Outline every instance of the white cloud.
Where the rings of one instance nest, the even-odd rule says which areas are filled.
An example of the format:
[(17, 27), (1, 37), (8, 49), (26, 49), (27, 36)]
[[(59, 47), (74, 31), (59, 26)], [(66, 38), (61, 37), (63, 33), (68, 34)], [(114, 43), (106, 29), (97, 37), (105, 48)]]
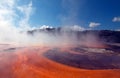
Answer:
[[(8, 26), (9, 24), (9, 27), (14, 27), (21, 28), (19, 27), (26, 28), (30, 28), (29, 22), (30, 18), (30, 16), (31, 16), (33, 12), (32, 1), (30, 1), (30, 3), (23, 5), (19, 5), (21, 6), (17, 5), (18, 1), (19, 0), (0, 0), (0, 23), (1, 25), (0, 26)], [(19, 13), (15, 11), (18, 10), (20, 14), (21, 12), (23, 16), (17, 14)], [(17, 22), (18, 25), (17, 26), (15, 25)], [(18, 17), (19, 19), (20, 20), (17, 19)]]
[(33, 9), (32, 4), (32, 0), (29, 4), (21, 6), (18, 6), (17, 9), (24, 15), (22, 19), (20, 20), (19, 25), (22, 29), (30, 29), (30, 26), (29, 21), (31, 14), (32, 16)]
[(102, 24), (94, 22), (90, 22), (89, 27), (93, 28), (94, 27), (100, 26)]
[(114, 17), (112, 21), (115, 22), (120, 22), (120, 17)]
[[(22, 25), (25, 27), (23, 28), (29, 27), (28, 21), (29, 21), (31, 13), (32, 13), (32, 2), (28, 3), (30, 4), (19, 6), (18, 4), (17, 6), (17, 1), (19, 0), (0, 0), (0, 43), (7, 43), (18, 42), (23, 41), (21, 40), (25, 41), (29, 40), (28, 39), (29, 38), (26, 38), (27, 36), (25, 34), (21, 34), (20, 31), (21, 26), (20, 28), (21, 24)], [(21, 10), (18, 11), (20, 12), (25, 16), (23, 17), (18, 15), (18, 12), (15, 11), (19, 9), (16, 7), (21, 7)], [(15, 19), (17, 18), (21, 18), (21, 20), (19, 20)], [(19, 25), (19, 21), (22, 23)], [(25, 38), (27, 39), (27, 40), (23, 40), (26, 39)], [(17, 23), (18, 25), (15, 24)], [(22, 10), (23, 8), (23, 12)]]
[(15, 1), (13, 0), (0, 0), (0, 26), (4, 26), (13, 25), (13, 20), (14, 20), (13, 16), (14, 18), (16, 14), (15, 13), (13, 9), (15, 7), (13, 7), (15, 3)]
[(43, 26), (40, 26), (40, 29), (52, 28), (54, 27), (46, 25), (41, 25)]
[(3, 8), (13, 8), (13, 7), (15, 4), (16, 0), (0, 0), (0, 7)]
[[(2, 38), (7, 36), (7, 34), (8, 34), (15, 30), (14, 22), (13, 22), (16, 14), (15, 13), (13, 9), (15, 7), (13, 7), (15, 3), (15, 0), (0, 0), (0, 37)], [(13, 19), (13, 17), (14, 17), (14, 18)], [(11, 32), (11, 30), (12, 30), (12, 31)]]
[(66, 26), (62, 27), (62, 30), (65, 31), (72, 31), (70, 30), (75, 31), (82, 31), (87, 30), (83, 27), (78, 25), (75, 25), (71, 26)]
[(86, 29), (84, 27), (77, 25), (75, 25), (71, 27), (72, 30), (79, 31), (84, 31)]

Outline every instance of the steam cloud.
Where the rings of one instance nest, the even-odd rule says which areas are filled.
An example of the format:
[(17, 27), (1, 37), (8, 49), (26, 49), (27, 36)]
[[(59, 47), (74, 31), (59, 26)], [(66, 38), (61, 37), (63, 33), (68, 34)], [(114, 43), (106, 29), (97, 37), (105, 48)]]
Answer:
[[(95, 45), (98, 44), (98, 39), (94, 35), (88, 34), (86, 36), (82, 36), (79, 38), (77, 38), (76, 33), (75, 33), (69, 31), (83, 31), (86, 29), (77, 25), (70, 26), (66, 27), (62, 27), (61, 30), (61, 34), (57, 33), (56, 32), (52, 34), (48, 32), (35, 32), (35, 34), (34, 35), (30, 35), (26, 32), (29, 30), (42, 29), (49, 28), (49, 26), (43, 25), (45, 27), (37, 28), (30, 26), (29, 21), (30, 17), (32, 14), (34, 10), (34, 9), (32, 5), (32, 1), (28, 2), (30, 3), (23, 5), (14, 4), (18, 1), (16, 0), (0, 0), (0, 43), (3, 44), (15, 44), (22, 45), (20, 44), (29, 45), (48, 45), (52, 46), (71, 45), (89, 45), (94, 43)], [(21, 14), (24, 16), (20, 16)], [(19, 14), (18, 12), (20, 12), (20, 15)], [(69, 18), (72, 19), (72, 17)], [(77, 15), (76, 13), (75, 16)], [(77, 12), (77, 9), (76, 10)], [(68, 33), (69, 32), (71, 33)]]

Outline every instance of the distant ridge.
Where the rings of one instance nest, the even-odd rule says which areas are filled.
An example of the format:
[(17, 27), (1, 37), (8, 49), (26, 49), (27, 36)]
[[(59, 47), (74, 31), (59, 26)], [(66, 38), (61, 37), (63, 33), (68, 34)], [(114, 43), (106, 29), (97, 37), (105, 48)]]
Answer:
[(74, 30), (71, 28), (72, 29), (68, 29), (70, 28), (66, 29), (60, 27), (56, 28), (51, 27), (47, 27), (43, 29), (39, 28), (41, 29), (37, 28), (39, 29), (28, 30), (27, 33), (27, 34), (32, 35), (36, 34), (37, 33), (45, 33), (54, 34), (52, 35), (57, 34), (58, 35), (62, 33), (66, 33), (70, 35), (71, 33), (76, 35), (77, 39), (78, 38), (85, 35), (90, 34), (96, 35), (96, 36), (100, 38), (100, 40), (102, 40), (104, 42), (116, 43), (120, 43), (120, 31), (108, 30), (81, 30), (83, 31), (78, 30)]

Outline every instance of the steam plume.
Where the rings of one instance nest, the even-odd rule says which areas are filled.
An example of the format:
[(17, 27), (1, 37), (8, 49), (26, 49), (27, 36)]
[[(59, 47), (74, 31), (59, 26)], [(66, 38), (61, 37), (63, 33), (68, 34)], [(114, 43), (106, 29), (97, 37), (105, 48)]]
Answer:
[[(55, 28), (44, 25), (43, 27), (39, 28), (35, 28), (34, 26), (30, 26), (29, 22), (30, 18), (30, 17), (34, 11), (34, 7), (32, 5), (32, 1), (28, 2), (28, 4), (20, 5), (16, 4), (17, 2), (17, 0), (13, 0), (9, 1), (10, 0), (3, 0), (5, 1), (1, 1), (0, 6), (0, 43), (14, 44), (25, 45), (47, 45), (54, 46), (69, 45), (88, 44), (86, 45), (93, 43), (98, 43), (96, 37), (92, 35), (93, 36), (86, 34), (88, 35), (82, 36), (84, 35), (80, 36), (79, 34), (79, 39), (76, 32), (79, 31), (83, 31), (86, 29), (82, 27), (77, 25), (71, 25), (73, 26), (68, 25), (67, 27), (62, 27), (60, 33), (59, 32), (58, 34), (59, 30), (51, 31), (46, 31), (46, 29), (53, 29)], [(71, 14), (75, 18), (77, 11), (78, 11), (77, 6), (78, 5), (72, 9), (70, 9), (70, 16)], [(30, 35), (26, 32), (34, 30), (40, 30), (43, 32), (35, 32), (34, 35)], [(71, 7), (77, 3), (72, 3), (71, 0), (68, 0), (68, 1), (71, 5)], [(75, 9), (74, 13), (71, 13), (71, 12)], [(69, 20), (73, 19), (71, 16)], [(91, 42), (87, 41), (89, 40), (93, 40)], [(18, 11), (19, 12), (21, 13), (19, 15)], [(63, 4), (64, 2), (64, 0), (63, 0)], [(16, 12), (17, 10), (18, 12)]]

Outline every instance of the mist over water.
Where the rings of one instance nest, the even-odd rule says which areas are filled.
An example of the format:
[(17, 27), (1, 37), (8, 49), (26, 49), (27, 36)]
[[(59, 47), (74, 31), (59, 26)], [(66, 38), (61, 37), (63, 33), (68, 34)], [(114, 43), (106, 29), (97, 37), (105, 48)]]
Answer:
[(31, 31), (32, 32), (33, 30), (20, 31), (19, 29), (15, 29), (15, 28), (11, 30), (11, 29), (6, 30), (1, 33), (0, 34), (1, 34), (0, 43), (6, 44), (4, 43), (10, 44), (25, 45), (40, 45), (55, 46), (70, 45), (72, 46), (77, 45), (75, 46), (79, 45), (83, 45), (90, 46), (91, 44), (94, 45), (99, 46), (103, 44), (99, 41), (99, 37), (96, 35), (92, 33), (82, 34), (79, 33), (82, 32), (80, 33), (84, 32), (84, 30), (80, 31), (79, 29), (74, 30), (74, 25), (73, 27), (69, 26), (72, 28), (67, 27), (69, 28), (63, 28), (65, 27), (61, 28), (60, 32), (59, 30), (56, 30), (58, 29), (48, 31), (47, 29), (35, 29), (40, 31), (35, 31), (32, 33), (27, 33)]

